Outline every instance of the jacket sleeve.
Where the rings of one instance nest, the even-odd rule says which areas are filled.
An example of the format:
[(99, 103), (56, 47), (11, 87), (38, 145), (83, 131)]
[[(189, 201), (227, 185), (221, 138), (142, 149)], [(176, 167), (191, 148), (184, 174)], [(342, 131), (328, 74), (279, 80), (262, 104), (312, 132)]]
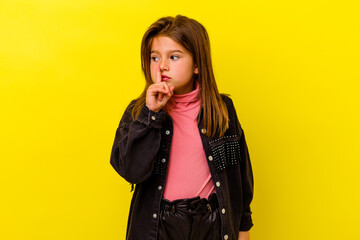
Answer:
[(243, 207), (243, 214), (241, 217), (241, 223), (239, 227), (239, 231), (248, 231), (253, 226), (252, 217), (252, 212), (250, 206), (251, 201), (252, 203), (253, 196), (253, 192), (254, 184), (252, 168), (249, 154), (244, 132), (238, 119), (235, 108), (231, 99), (231, 104), (234, 109), (235, 114), (234, 115), (236, 123), (236, 127), (239, 138), (240, 137), (239, 141), (240, 149), (240, 159), (241, 157), (240, 163), (242, 183)]
[(151, 176), (156, 156), (160, 147), (162, 124), (165, 118), (165, 112), (162, 110), (158, 112), (154, 112), (150, 110), (144, 105), (141, 110), (140, 114), (133, 120), (131, 116), (131, 112), (134, 101), (132, 101), (125, 111), (125, 112), (121, 119), (118, 127), (116, 131), (115, 138), (111, 152), (110, 163), (120, 176), (130, 183), (136, 184), (144, 181)]
[(244, 133), (241, 129), (240, 145), (241, 167), (242, 182), (243, 196), (243, 215), (241, 219), (241, 223), (239, 229), (241, 231), (248, 231), (253, 226), (250, 205), (251, 202), (253, 198), (253, 186), (254, 188), (253, 177), (252, 168), (249, 155)]

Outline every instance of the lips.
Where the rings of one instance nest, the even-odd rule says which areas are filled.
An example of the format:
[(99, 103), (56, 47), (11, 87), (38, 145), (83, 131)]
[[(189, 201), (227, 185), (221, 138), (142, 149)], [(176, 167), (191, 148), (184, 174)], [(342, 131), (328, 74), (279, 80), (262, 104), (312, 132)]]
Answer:
[(165, 75), (161, 75), (162, 79), (162, 81), (166, 81), (170, 79), (171, 79), (171, 78)]

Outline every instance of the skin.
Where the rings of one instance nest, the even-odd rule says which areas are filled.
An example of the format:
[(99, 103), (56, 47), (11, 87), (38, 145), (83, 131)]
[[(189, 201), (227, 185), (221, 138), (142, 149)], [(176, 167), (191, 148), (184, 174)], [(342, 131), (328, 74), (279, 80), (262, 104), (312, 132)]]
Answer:
[[(151, 61), (150, 66), (151, 78), (153, 83), (148, 87), (146, 97), (146, 105), (151, 111), (158, 112), (164, 107), (173, 94), (185, 94), (194, 90), (194, 74), (198, 74), (198, 69), (194, 64), (192, 55), (182, 46), (170, 38), (165, 36), (154, 37), (151, 49)], [(239, 233), (238, 240), (248, 240), (250, 239), (248, 231), (240, 231)], [(171, 78), (165, 81), (163, 80), (161, 75), (166, 75)]]
[[(151, 78), (153, 82), (148, 88), (146, 98), (146, 106), (151, 110), (157, 112), (161, 110), (174, 93), (179, 95), (188, 93), (194, 90), (194, 74), (198, 74), (198, 69), (194, 64), (192, 55), (182, 46), (170, 38), (165, 36), (154, 37), (151, 49), (151, 61), (150, 66)], [(165, 75), (171, 78), (166, 81), (161, 76), (161, 75)]]
[(249, 231), (240, 231), (239, 233), (238, 240), (250, 240), (250, 238)]

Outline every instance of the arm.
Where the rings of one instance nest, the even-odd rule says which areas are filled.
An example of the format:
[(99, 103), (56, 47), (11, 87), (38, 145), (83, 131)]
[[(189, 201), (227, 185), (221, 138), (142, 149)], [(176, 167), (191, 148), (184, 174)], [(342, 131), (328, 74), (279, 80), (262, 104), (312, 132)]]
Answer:
[(250, 208), (250, 204), (253, 198), (253, 173), (248, 150), (245, 138), (245, 135), (239, 123), (240, 131), (240, 155), (241, 159), (240, 163), (242, 183), (243, 199), (243, 214), (241, 218), (241, 223), (238, 231), (249, 231), (253, 225), (252, 220), (252, 213)]
[(155, 82), (148, 87), (146, 94), (146, 103), (142, 108), (140, 114), (133, 120), (131, 116), (131, 112), (134, 102), (128, 107), (123, 116), (117, 129), (111, 155), (111, 164), (118, 173), (126, 180), (131, 183), (139, 183), (145, 180), (151, 176), (155, 159), (160, 147), (161, 137), (161, 132), (162, 124), (165, 118), (165, 113), (162, 109), (173, 94), (174, 87), (169, 87), (166, 83), (161, 81), (161, 74), (159, 66), (157, 66)]
[[(240, 234), (239, 235), (239, 240), (242, 236), (246, 237), (247, 236), (245, 232), (249, 231), (253, 225), (252, 218), (252, 213), (250, 207), (250, 203), (252, 202), (253, 194), (253, 183), (254, 185), (252, 168), (249, 154), (244, 132), (238, 119), (232, 100), (230, 100), (231, 106), (234, 110), (234, 116), (236, 127), (237, 133), (240, 138), (239, 140), (240, 150), (240, 167), (242, 184), (243, 206), (242, 214), (241, 219), (241, 223), (239, 227)], [(248, 238), (243, 238), (246, 239)]]
[(165, 111), (154, 112), (150, 110), (144, 105), (141, 110), (140, 114), (133, 121), (131, 117), (132, 104), (126, 109), (117, 129), (112, 149), (110, 162), (114, 169), (127, 181), (135, 184), (145, 180), (151, 175), (155, 158), (160, 147), (162, 122), (163, 122), (165, 115)]

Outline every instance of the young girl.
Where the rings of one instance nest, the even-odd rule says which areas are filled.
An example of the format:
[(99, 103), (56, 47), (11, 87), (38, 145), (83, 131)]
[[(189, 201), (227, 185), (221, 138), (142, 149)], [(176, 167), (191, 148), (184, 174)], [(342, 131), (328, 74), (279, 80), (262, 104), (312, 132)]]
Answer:
[(232, 100), (228, 96), (219, 94), (213, 73), (208, 35), (206, 29), (196, 20), (179, 15), (162, 18), (151, 25), (143, 37), (141, 47), (142, 68), (147, 82), (143, 93), (129, 104), (117, 129), (111, 155), (111, 165), (125, 180), (136, 185), (131, 204), (126, 235), (128, 240), (218, 240), (222, 239), (245, 240), (249, 239), (249, 231), (253, 224), (251, 216), (250, 204), (253, 196), (253, 175), (244, 133), (236, 114)]

